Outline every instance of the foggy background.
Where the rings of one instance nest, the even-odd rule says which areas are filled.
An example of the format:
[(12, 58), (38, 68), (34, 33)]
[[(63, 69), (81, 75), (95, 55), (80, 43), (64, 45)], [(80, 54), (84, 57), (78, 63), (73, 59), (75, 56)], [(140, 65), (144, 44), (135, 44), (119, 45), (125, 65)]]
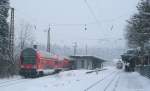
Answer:
[[(11, 2), (11, 6), (15, 8), (15, 34), (17, 38), (18, 37), (20, 29), (19, 28), (19, 24), (23, 21), (29, 23), (35, 27), (32, 32), (36, 43), (39, 45), (46, 46), (47, 40), (47, 31), (49, 27), (50, 24), (51, 28), (51, 37), (52, 49), (57, 53), (59, 53), (65, 55), (72, 55), (73, 53), (73, 48), (74, 42), (77, 42), (77, 51), (78, 55), (85, 55), (85, 47), (87, 44), (88, 51), (88, 55), (92, 55), (109, 60), (111, 60), (114, 58), (119, 58), (122, 53), (127, 49), (126, 44), (126, 42), (124, 38), (124, 34), (125, 34), (124, 30), (126, 26), (126, 20), (130, 18), (132, 14), (136, 13), (136, 6), (139, 0), (87, 0), (88, 3), (90, 7), (90, 10), (85, 1), (86, 0), (51, 0), (10, 0)], [(86, 25), (87, 30), (85, 30), (85, 23)], [(91, 8), (93, 12), (90, 11)]]

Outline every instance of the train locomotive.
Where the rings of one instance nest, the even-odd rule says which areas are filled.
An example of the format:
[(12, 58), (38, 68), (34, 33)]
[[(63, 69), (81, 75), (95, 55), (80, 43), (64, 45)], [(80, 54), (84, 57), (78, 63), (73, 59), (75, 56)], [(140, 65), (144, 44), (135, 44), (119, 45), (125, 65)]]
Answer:
[(20, 57), (20, 69), (19, 73), (20, 75), (26, 77), (24, 78), (31, 77), (37, 77), (50, 74), (55, 73), (56, 73), (62, 70), (66, 70), (71, 68), (71, 62), (66, 58), (61, 58), (57, 56), (53, 56), (49, 54), (51, 53), (39, 51), (38, 49), (32, 48), (27, 48), (23, 50), (22, 51)]
[(116, 68), (118, 69), (122, 69), (123, 67), (123, 62), (122, 61), (118, 61), (116, 64)]

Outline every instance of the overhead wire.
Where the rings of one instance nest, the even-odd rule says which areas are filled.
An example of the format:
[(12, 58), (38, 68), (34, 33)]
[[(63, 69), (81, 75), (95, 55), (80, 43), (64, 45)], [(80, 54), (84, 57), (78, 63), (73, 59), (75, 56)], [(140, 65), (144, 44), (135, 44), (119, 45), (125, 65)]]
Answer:
[(100, 24), (99, 20), (95, 14), (95, 13), (91, 7), (87, 0), (84, 0), (85, 4), (86, 4), (89, 11), (95, 20), (97, 24)]
[[(100, 24), (100, 23), (104, 22), (102, 23), (107, 22), (113, 22), (119, 19), (125, 15), (122, 15), (114, 19), (103, 20), (101, 21), (98, 19), (94, 11), (91, 6), (88, 2), (88, 0), (84, 0), (85, 3), (89, 11), (95, 20), (95, 22), (82, 23), (70, 24), (71, 23), (66, 24), (62, 23), (63, 24), (59, 23), (49, 23), (53, 26), (84, 26), (86, 23), (87, 27), (88, 25), (97, 24), (98, 24), (99, 27)], [(17, 11), (18, 15), (19, 14), (19, 16), (20, 18), (20, 15), (23, 16), (22, 18), (21, 16), (21, 20), (22, 19), (30, 23), (32, 22), (30, 21), (34, 21), (36, 20), (32, 18), (34, 17), (31, 18), (31, 16), (27, 16), (21, 12), (21, 13), (21, 14), (18, 13), (19, 12), (21, 11), (16, 10), (15, 8), (15, 11)], [(23, 18), (26, 17), (30, 17), (30, 19), (28, 18)], [(115, 26), (113, 25), (112, 25), (113, 27)], [(112, 28), (111, 29), (112, 31)]]
[[(125, 15), (122, 15), (114, 19), (106, 20), (104, 20), (100, 21), (97, 17), (94, 11), (91, 6), (87, 1), (88, 0), (85, 0), (85, 2), (89, 11), (93, 17), (95, 21), (95, 22), (81, 23), (73, 23), (75, 24), (71, 23), (73, 24), (69, 23), (68, 24), (66, 23), (67, 24), (63, 23), (49, 23), (53, 26), (85, 26), (86, 24), (86, 26), (94, 24), (97, 24), (98, 25), (103, 22), (103, 23), (106, 22), (112, 22), (117, 20), (123, 16)], [(19, 17), (24, 20), (28, 22), (33, 24), (34, 23), (30, 21), (35, 21), (35, 19), (33, 19), (33, 17), (26, 14), (23, 14), (20, 10), (16, 10), (15, 8), (15, 10), (18, 14)], [(86, 40), (90, 41), (88, 40), (93, 41), (95, 40), (100, 41), (106, 41), (104, 42), (108, 41), (107, 42), (111, 40), (108, 39), (84, 39)], [(112, 25), (111, 30), (113, 30), (114, 26), (115, 25)], [(118, 39), (117, 39), (118, 41), (120, 40)], [(35, 28), (36, 30), (36, 25)]]
[[(71, 23), (73, 24), (69, 23), (68, 24), (62, 23), (50, 23), (51, 25), (58, 26), (82, 26), (86, 24), (86, 25), (99, 24), (102, 22), (104, 23), (105, 22), (111, 22), (115, 21), (124, 16), (125, 15), (122, 15), (114, 19), (111, 19), (99, 21), (94, 12), (88, 3), (86, 2), (87, 5), (89, 10), (91, 12), (91, 16), (92, 14), (94, 19), (95, 19), (95, 22), (81, 23), (73, 23), (75, 24)], [(21, 12), (15, 9), (16, 13), (17, 12), (18, 16), (16, 17), (21, 17), (19, 18), (28, 22), (35, 21), (35, 19), (31, 18), (31, 17), (32, 16), (27, 16), (22, 13), (23, 12), (19, 13), (18, 12)], [(30, 17), (30, 18), (31, 19), (24, 18), (26, 17)], [(84, 0), (86, 1), (88, 0)]]

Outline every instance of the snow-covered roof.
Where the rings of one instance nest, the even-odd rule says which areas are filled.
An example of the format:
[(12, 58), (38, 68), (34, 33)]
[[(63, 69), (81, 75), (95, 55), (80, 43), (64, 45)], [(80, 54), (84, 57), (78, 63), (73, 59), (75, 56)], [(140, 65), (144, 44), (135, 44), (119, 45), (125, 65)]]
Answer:
[(70, 56), (71, 59), (91, 59), (95, 61), (105, 62), (106, 60), (93, 56)]

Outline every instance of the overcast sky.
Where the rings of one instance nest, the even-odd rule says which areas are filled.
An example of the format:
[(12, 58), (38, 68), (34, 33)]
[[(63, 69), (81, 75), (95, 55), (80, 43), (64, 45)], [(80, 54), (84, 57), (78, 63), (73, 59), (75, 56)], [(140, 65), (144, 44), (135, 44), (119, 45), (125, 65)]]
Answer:
[[(36, 40), (39, 43), (46, 44), (46, 39), (47, 35), (45, 31), (47, 30), (49, 25), (53, 25), (51, 27), (52, 33), (51, 31), (52, 37), (51, 35), (52, 43), (53, 43), (72, 46), (74, 42), (78, 42), (78, 46), (84, 46), (86, 43), (88, 46), (99, 47), (124, 47), (125, 43), (124, 36), (124, 31), (127, 19), (136, 12), (136, 6), (139, 0), (87, 0), (88, 3), (92, 10), (93, 10), (94, 14), (90, 11), (85, 2), (85, 0), (10, 0), (11, 2), (11, 6), (15, 8), (15, 10), (16, 18), (15, 16), (16, 22), (14, 23), (18, 24), (23, 20), (30, 23), (34, 25), (36, 25), (36, 31), (34, 31)], [(87, 24), (87, 29), (85, 32), (84, 28), (84, 24)], [(94, 15), (96, 16), (97, 20), (95, 19)]]

